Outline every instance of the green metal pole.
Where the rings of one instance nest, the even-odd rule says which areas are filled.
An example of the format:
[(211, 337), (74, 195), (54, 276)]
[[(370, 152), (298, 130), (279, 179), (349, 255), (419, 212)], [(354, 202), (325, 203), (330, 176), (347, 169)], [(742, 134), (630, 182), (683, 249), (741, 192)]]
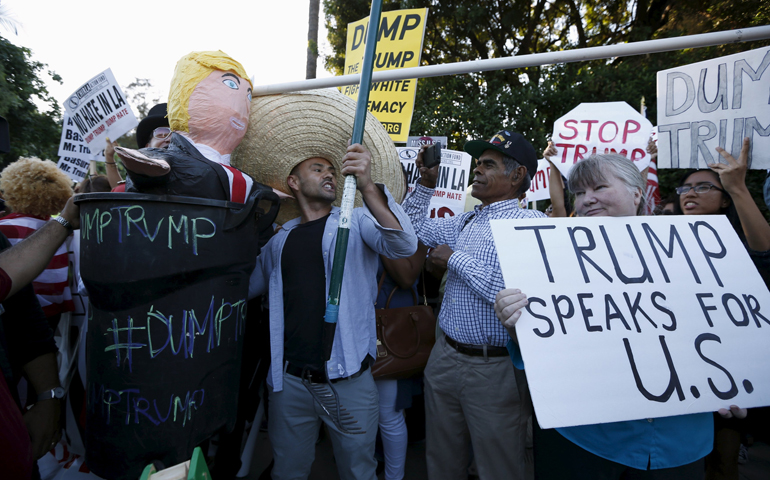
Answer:
[[(356, 191), (356, 180), (354, 175), (346, 175), (341, 206), (340, 220), (337, 235), (328, 297), (324, 320), (326, 322), (324, 336), (325, 360), (329, 359), (331, 355), (331, 349), (339, 311), (342, 282), (350, 228), (350, 224)], [(352, 143), (362, 143), (363, 139), (369, 94), (376, 51), (377, 35), (379, 28), (382, 5), (382, 0), (373, 0), (372, 2), (362, 70), (352, 136)]]

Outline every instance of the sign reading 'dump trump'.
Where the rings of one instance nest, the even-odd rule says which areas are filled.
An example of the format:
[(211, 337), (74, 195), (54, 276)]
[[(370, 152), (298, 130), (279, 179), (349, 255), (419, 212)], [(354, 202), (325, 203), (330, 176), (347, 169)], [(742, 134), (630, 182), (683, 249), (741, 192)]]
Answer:
[(770, 293), (728, 220), (722, 215), (560, 219), (492, 220), (491, 225), (506, 286), (523, 290), (529, 302), (517, 324), (516, 332), (538, 420), (543, 429), (715, 411), (731, 405), (753, 407), (770, 405)]
[(647, 119), (625, 102), (604, 102), (602, 103), (582, 103), (554, 123), (552, 138), (553, 143), (558, 153), (550, 159), (557, 167), (567, 177), (572, 166), (582, 159), (594, 154), (616, 153), (631, 159), (641, 172), (649, 165), (650, 157), (646, 150), (653, 126)]
[(137, 126), (138, 122), (120, 87), (109, 68), (80, 86), (65, 102), (65, 110), (71, 117), (79, 133), (88, 146), (97, 138), (97, 144), (101, 149), (105, 137), (116, 139)]
[(526, 201), (530, 202), (550, 199), (550, 192), (549, 187), (551, 163), (547, 160), (541, 158), (538, 162), (538, 168), (534, 178), (532, 178), (530, 186), (526, 193)]
[(662, 71), (657, 73), (658, 119), (659, 136), (658, 149), (658, 168), (706, 168), (707, 164), (721, 161), (721, 156), (714, 150), (718, 145), (737, 158), (740, 153), (743, 137), (751, 138), (751, 148), (749, 156), (749, 169), (770, 169), (770, 46), (750, 51)]
[[(377, 34), (377, 46), (373, 72), (419, 66), (428, 8), (382, 12)], [(414, 108), (417, 83), (417, 78), (392, 81), (375, 82), (371, 85), (367, 108), (383, 125), (394, 142), (407, 142)], [(369, 24), (369, 16), (348, 24), (344, 74), (354, 74), (361, 72)], [(359, 85), (340, 87), (343, 94), (357, 101)]]

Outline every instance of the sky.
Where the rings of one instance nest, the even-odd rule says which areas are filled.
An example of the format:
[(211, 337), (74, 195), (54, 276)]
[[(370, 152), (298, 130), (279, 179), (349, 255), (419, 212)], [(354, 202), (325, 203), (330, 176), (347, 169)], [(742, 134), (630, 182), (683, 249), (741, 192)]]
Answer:
[[(130, 2), (118, 2), (114, 0), (0, 0), (19, 23), (18, 36), (4, 29), (0, 34), (16, 45), (29, 48), (32, 52), (32, 59), (46, 64), (64, 80), (62, 86), (43, 75), (50, 93), (61, 105), (81, 84), (110, 67), (121, 86), (125, 87), (137, 78), (148, 78), (154, 87), (148, 98), (166, 99), (176, 61), (189, 52), (205, 50), (222, 50), (242, 64), (256, 86), (303, 80), (305, 75), (307, 36), (308, 0), (229, 0), (225, 1), (177, 0), (134, 0)], [(321, 54), (331, 54), (321, 10), (319, 24), (319, 50)], [(332, 76), (323, 69), (323, 61), (319, 57), (317, 73), (318, 78)]]

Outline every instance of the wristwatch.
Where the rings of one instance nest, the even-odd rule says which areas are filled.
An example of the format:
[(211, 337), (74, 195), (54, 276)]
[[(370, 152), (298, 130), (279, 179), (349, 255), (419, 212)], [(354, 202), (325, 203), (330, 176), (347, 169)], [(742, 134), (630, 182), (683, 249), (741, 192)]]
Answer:
[(65, 390), (61, 387), (56, 387), (45, 391), (39, 394), (37, 398), (38, 403), (40, 401), (55, 399), (60, 399), (64, 398), (65, 394)]
[(65, 219), (61, 216), (56, 216), (53, 220), (59, 223), (66, 228), (69, 232), (73, 232), (73, 228), (71, 224)]

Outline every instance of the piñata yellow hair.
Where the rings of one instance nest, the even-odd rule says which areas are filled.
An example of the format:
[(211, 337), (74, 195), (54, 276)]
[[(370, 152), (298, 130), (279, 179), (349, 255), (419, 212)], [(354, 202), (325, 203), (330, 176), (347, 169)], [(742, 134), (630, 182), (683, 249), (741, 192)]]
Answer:
[(188, 107), (190, 98), (197, 85), (214, 71), (218, 70), (233, 73), (246, 80), (253, 86), (242, 65), (221, 51), (205, 51), (203, 52), (191, 52), (178, 61), (171, 82), (168, 104), (168, 118), (170, 127), (176, 131), (189, 131), (188, 125), (189, 119)]

